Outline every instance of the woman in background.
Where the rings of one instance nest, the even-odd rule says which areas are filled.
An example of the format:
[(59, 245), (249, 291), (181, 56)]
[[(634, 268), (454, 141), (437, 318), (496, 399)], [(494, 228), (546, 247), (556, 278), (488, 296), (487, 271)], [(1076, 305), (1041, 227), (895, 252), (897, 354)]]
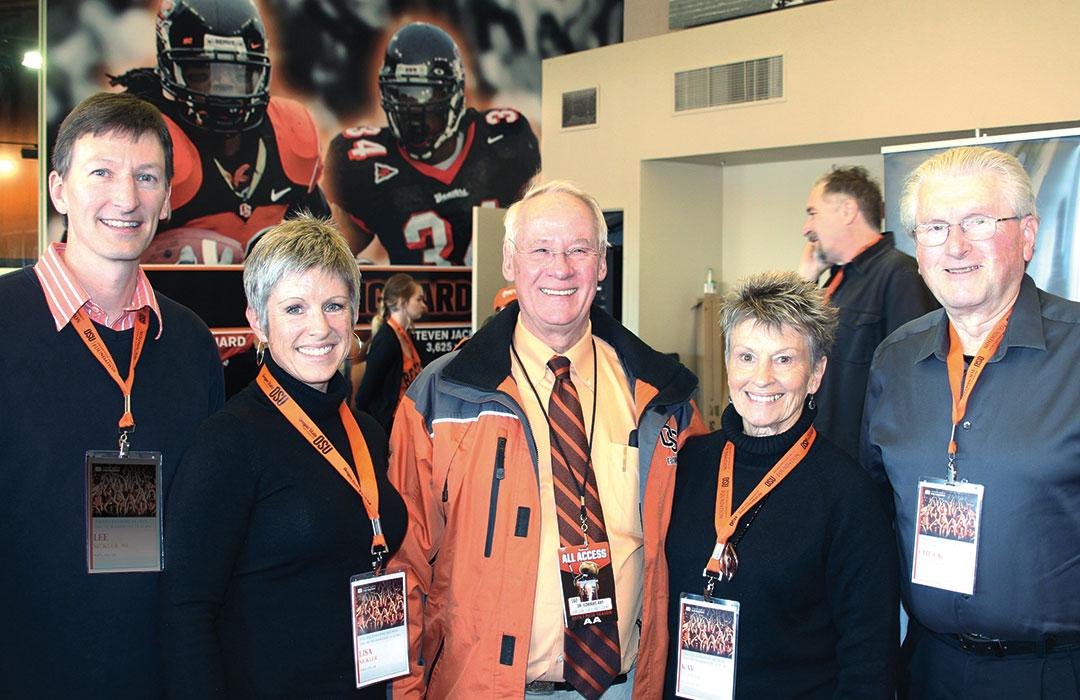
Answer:
[[(259, 377), (202, 425), (176, 474), (165, 513), (165, 568), (160, 585), (162, 654), (168, 697), (194, 698), (257, 697), (385, 697), (385, 683), (357, 690), (350, 622), (354, 614), (349, 601), (350, 577), (372, 571), (375, 521), (381, 523), (387, 559), (400, 543), (408, 523), (403, 501), (386, 479), (387, 436), (369, 415), (354, 416), (347, 404), (348, 384), (338, 369), (352, 346), (359, 295), (359, 274), (347, 245), (330, 222), (304, 216), (282, 222), (263, 237), (245, 261), (244, 284), (248, 306), (247, 315), (265, 359)], [(304, 417), (329, 442), (300, 432)]]
[(377, 314), (373, 320), (373, 336), (368, 346), (366, 365), (356, 396), (356, 409), (372, 414), (389, 435), (393, 422), (393, 417), (400, 399), (422, 368), (421, 360), (409, 331), (415, 321), (419, 320), (427, 310), (423, 291), (419, 284), (407, 274), (399, 273), (390, 277), (385, 285)]

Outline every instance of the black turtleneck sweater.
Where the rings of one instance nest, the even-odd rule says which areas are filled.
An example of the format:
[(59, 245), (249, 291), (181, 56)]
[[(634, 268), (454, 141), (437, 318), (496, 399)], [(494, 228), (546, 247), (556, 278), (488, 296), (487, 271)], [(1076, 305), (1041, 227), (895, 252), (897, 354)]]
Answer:
[[(356, 691), (350, 621), (349, 582), (352, 575), (370, 571), (372, 529), (360, 496), (285, 418), (253, 381), (201, 427), (176, 476), (165, 513), (165, 567), (160, 586), (161, 630), (166, 687), (170, 697), (205, 698), (230, 697), (386, 697), (384, 684)], [(267, 358), (268, 368), (299, 406), (317, 423), (351, 467), (354, 463), (338, 408), (348, 391), (345, 379), (336, 373), (325, 394), (298, 381)], [(386, 479), (387, 436), (369, 415), (357, 415), (374, 464), (379, 488), (381, 523), (392, 552), (396, 550), (406, 530), (407, 516), (402, 500)]]
[[(893, 698), (894, 666), (898, 641), (898, 568), (893, 535), (876, 488), (863, 470), (843, 452), (819, 434), (807, 455), (767, 498), (748, 528), (752, 508), (737, 528), (739, 567), (733, 581), (717, 583), (712, 596), (740, 602), (735, 690), (737, 698)], [(757, 483), (812, 424), (815, 412), (806, 408), (794, 427), (776, 436), (748, 437), (733, 405), (727, 406), (720, 431), (688, 440), (680, 452), (671, 523), (665, 544), (670, 580), (668, 621), (670, 640), (664, 697), (674, 697), (679, 601), (681, 593), (703, 594), (702, 572), (715, 543), (714, 511), (717, 477), (722, 449), (729, 440), (735, 444), (733, 510), (738, 507)]]

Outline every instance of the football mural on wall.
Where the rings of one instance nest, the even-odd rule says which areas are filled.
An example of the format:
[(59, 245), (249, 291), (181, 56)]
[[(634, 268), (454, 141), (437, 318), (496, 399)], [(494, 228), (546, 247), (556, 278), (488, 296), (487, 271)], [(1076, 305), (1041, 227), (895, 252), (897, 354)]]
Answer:
[[(47, 0), (46, 115), (51, 145), (60, 121), (77, 102), (99, 90), (128, 90), (155, 104), (165, 115), (174, 143), (176, 169), (171, 200), (172, 212), (143, 257), (152, 279), (165, 293), (197, 310), (216, 333), (232, 391), (246, 383), (243, 355), (253, 342), (245, 327), (239, 265), (264, 231), (299, 210), (334, 217), (356, 255), (375, 306), (382, 281), (403, 264), (424, 285), (434, 310), (413, 332), (425, 361), (448, 350), (468, 332), (472, 299), (469, 278), (472, 207), (510, 205), (539, 169), (541, 59), (622, 40), (622, 0), (160, 0)], [(62, 217), (50, 219), (49, 241), (63, 239)], [(367, 338), (370, 311), (362, 310), (358, 331)]]

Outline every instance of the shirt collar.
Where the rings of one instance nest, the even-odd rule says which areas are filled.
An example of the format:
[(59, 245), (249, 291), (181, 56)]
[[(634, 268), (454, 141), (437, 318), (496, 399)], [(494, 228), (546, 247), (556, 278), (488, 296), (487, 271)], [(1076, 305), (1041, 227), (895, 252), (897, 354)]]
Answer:
[(854, 258), (844, 265), (835, 267), (841, 267), (860, 272), (876, 258), (888, 249), (895, 247), (894, 236), (893, 232), (885, 231), (880, 234), (881, 238), (868, 248), (862, 251)]
[[(1022, 280), (1019, 293), (1014, 305), (1005, 334), (1000, 345), (990, 359), (991, 363), (999, 361), (1006, 354), (1008, 347), (1024, 347), (1045, 350), (1046, 345), (1043, 327), (1041, 306), (1037, 288), (1032, 278), (1025, 273)], [(932, 332), (928, 334), (920, 352), (917, 357), (918, 362), (932, 355), (945, 362), (949, 349), (948, 314), (941, 310), (941, 318)]]
[(582, 338), (565, 352), (557, 353), (525, 327), (519, 318), (513, 337), (514, 347), (526, 372), (533, 382), (540, 381), (549, 388), (554, 382), (554, 375), (547, 366), (547, 362), (555, 355), (563, 355), (570, 360), (571, 379), (576, 386), (584, 385), (593, 392), (595, 379), (593, 369), (594, 352), (592, 338), (592, 326), (590, 321)]
[[(64, 328), (79, 309), (84, 307), (94, 320), (100, 320), (104, 313), (80, 283), (62, 257), (67, 247), (65, 243), (52, 243), (34, 266), (34, 270), (45, 293), (46, 300), (58, 332)], [(157, 319), (158, 331), (154, 339), (160, 338), (163, 328), (159, 306), (153, 289), (141, 266), (137, 272), (136, 286), (131, 300), (125, 308), (126, 312), (133, 312), (147, 306)]]

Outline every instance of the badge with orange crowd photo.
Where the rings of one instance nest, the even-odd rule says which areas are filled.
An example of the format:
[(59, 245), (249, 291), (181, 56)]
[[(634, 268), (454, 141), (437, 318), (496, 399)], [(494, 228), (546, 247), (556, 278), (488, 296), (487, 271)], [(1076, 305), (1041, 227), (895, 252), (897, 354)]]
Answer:
[(593, 541), (585, 545), (559, 548), (560, 571), (564, 605), (564, 622), (569, 629), (597, 623), (617, 620), (614, 579), (609, 544), (602, 541)]

